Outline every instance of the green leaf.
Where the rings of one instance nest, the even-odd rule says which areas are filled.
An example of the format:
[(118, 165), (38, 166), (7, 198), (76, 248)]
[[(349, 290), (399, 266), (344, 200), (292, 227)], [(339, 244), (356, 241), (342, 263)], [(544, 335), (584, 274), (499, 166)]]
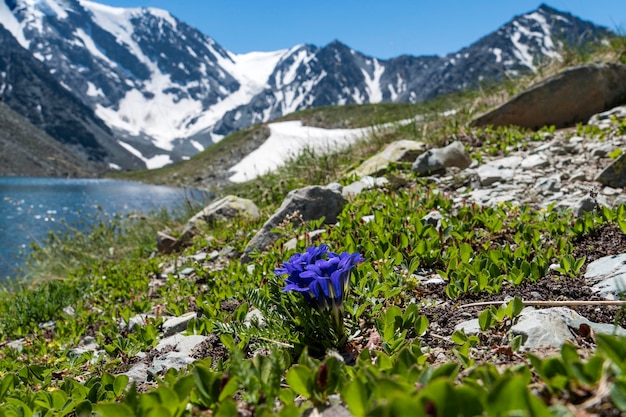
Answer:
[(218, 400), (221, 402), (232, 396), (237, 392), (238, 388), (239, 380), (235, 377), (231, 377), (228, 381), (224, 386), (219, 394)]
[(480, 314), (478, 318), (479, 324), (481, 331), (484, 331), (488, 329), (492, 326), (493, 322), (493, 315), (490, 309), (487, 309), (480, 313)]
[(75, 409), (75, 413), (77, 417), (91, 417), (92, 415), (92, 406), (91, 402), (87, 401), (84, 401), (78, 404), (77, 404)]
[(488, 396), (486, 405), (487, 415), (513, 415), (513, 412), (527, 413), (535, 417), (548, 417), (552, 415), (549, 410), (540, 399), (530, 394), (527, 388), (529, 380), (523, 376), (518, 375), (508, 378), (503, 378), (497, 382)]
[(351, 413), (356, 417), (364, 417), (366, 412), (369, 396), (368, 391), (363, 383), (360, 380), (356, 379), (346, 385), (346, 387), (342, 390), (341, 397), (348, 407)]
[(601, 334), (596, 334), (596, 339), (598, 350), (604, 353), (624, 372), (626, 372), (626, 365), (625, 361), (626, 355), (626, 338), (620, 338), (613, 336)]
[(610, 392), (610, 396), (612, 401), (614, 405), (622, 411), (626, 411), (626, 381), (622, 380), (616, 380), (611, 388)]
[(170, 417), (173, 415), (169, 412), (171, 411), (163, 405), (158, 405), (153, 407), (142, 413), (142, 417)]
[(133, 410), (125, 404), (121, 403), (100, 403), (93, 406), (95, 412), (99, 414), (102, 417), (131, 417), (136, 415)]
[(230, 417), (239, 416), (236, 404), (232, 399), (228, 399), (220, 404), (217, 410), (214, 415), (217, 417)]
[(513, 352), (518, 352), (521, 346), (523, 338), (522, 335), (518, 335), (511, 339), (510, 346)]
[(468, 337), (465, 333), (463, 329), (454, 332), (451, 337), (453, 342), (458, 345), (462, 345), (468, 341)]
[(299, 394), (307, 398), (311, 398), (312, 394), (313, 373), (310, 368), (303, 365), (294, 365), (288, 370), (286, 377), (287, 382), (294, 391)]
[(194, 381), (192, 375), (188, 375), (183, 377), (176, 381), (173, 388), (176, 393), (181, 401), (187, 398), (194, 386)]
[(429, 325), (429, 321), (427, 317), (422, 315), (417, 318), (414, 325), (415, 331), (418, 336), (421, 336), (425, 334), (427, 330)]
[(517, 317), (522, 311), (524, 307), (524, 305), (522, 299), (516, 296), (511, 302), (512, 304), (512, 317)]
[(129, 378), (127, 375), (121, 374), (117, 376), (116, 375), (113, 385), (113, 391), (116, 397), (118, 397), (122, 395), (128, 384)]
[(8, 391), (9, 389), (14, 387), (14, 378), (13, 374), (7, 374), (1, 379), (0, 380), (0, 403), (3, 401), (4, 397)]
[(205, 407), (210, 407), (217, 401), (219, 386), (219, 380), (216, 374), (206, 367), (202, 365), (198, 365), (193, 368), (192, 373), (194, 379), (196, 391), (199, 393), (200, 400)]

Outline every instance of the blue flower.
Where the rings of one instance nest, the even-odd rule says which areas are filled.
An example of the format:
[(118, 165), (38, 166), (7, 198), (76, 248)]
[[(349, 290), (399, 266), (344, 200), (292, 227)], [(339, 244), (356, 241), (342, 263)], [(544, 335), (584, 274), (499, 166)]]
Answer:
[(328, 247), (323, 244), (318, 247), (310, 247), (303, 253), (298, 253), (293, 256), (279, 268), (274, 271), (279, 275), (288, 275), (283, 291), (293, 291), (300, 292), (311, 305), (319, 311), (332, 310), (342, 310), (344, 301), (349, 288), (351, 270), (360, 262), (365, 260), (359, 253), (345, 253), (338, 254), (328, 251)]

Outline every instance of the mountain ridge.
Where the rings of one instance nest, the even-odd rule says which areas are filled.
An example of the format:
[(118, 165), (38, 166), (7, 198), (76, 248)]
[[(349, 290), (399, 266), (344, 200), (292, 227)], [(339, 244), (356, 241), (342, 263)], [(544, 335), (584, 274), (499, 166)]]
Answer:
[(95, 114), (95, 125), (100, 120), (111, 132), (103, 142), (111, 149), (123, 149), (127, 156), (105, 154), (110, 166), (134, 169), (139, 165), (152, 168), (187, 159), (231, 133), (256, 123), (265, 122), (295, 111), (318, 106), (388, 102), (417, 102), (526, 71), (534, 71), (541, 61), (558, 58), (558, 35), (567, 42), (597, 41), (612, 34), (609, 30), (544, 5), (533, 11), (515, 17), (509, 22), (460, 51), (443, 56), (402, 56), (384, 60), (363, 54), (336, 40), (322, 47), (302, 43), (286, 50), (233, 54), (212, 39), (163, 10), (152, 8), (116, 8), (85, 0), (44, 0), (34, 3), (23, 0), (0, 1), (0, 22), (31, 55), (49, 68), (50, 75)]

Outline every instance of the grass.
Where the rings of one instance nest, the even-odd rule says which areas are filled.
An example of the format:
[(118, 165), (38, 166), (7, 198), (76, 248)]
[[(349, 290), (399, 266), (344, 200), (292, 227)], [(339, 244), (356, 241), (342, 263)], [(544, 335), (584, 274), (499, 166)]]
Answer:
[[(304, 152), (282, 169), (246, 184), (228, 186), (219, 191), (249, 197), (261, 206), (261, 220), (240, 219), (208, 226), (182, 254), (162, 255), (155, 252), (155, 232), (167, 227), (179, 229), (187, 214), (177, 218), (160, 211), (144, 218), (117, 217), (111, 222), (97, 224), (90, 232), (51, 236), (46, 245), (36, 248), (23, 276), (30, 280), (0, 291), (0, 416), (26, 415), (127, 416), (237, 415), (238, 410), (257, 416), (297, 416), (313, 408), (341, 402), (356, 416), (403, 415), (568, 415), (596, 392), (602, 392), (593, 411), (626, 410), (626, 341), (622, 338), (597, 335), (596, 350), (581, 352), (566, 344), (559, 353), (545, 359), (528, 354), (512, 367), (498, 367), (477, 357), (476, 351), (492, 349), (488, 338), (519, 314), (519, 299), (503, 307), (485, 309), (480, 316), (482, 332), (476, 337), (454, 332), (448, 357), (438, 361), (422, 346), (425, 335), (435, 336), (423, 311), (429, 307), (429, 298), (414, 275), (437, 272), (445, 281), (445, 296), (450, 300), (495, 293), (558, 273), (559, 280), (577, 279), (584, 261), (575, 257), (573, 242), (608, 225), (626, 232), (625, 207), (606, 209), (576, 220), (569, 212), (505, 205), (498, 207), (459, 206), (398, 165), (387, 174), (405, 178), (411, 186), (359, 194), (342, 211), (337, 225), (325, 227), (323, 240), (336, 252), (359, 252), (367, 259), (353, 271), (350, 293), (344, 304), (345, 324), (356, 358), (343, 346), (332, 346), (348, 358), (349, 365), (334, 352), (326, 353), (324, 320), (295, 294), (281, 292), (283, 281), (273, 270), (296, 252), (302, 252), (311, 241), (299, 240), (294, 251), (283, 248), (286, 239), (322, 228), (321, 221), (283, 228), (283, 238), (265, 253), (256, 256), (251, 267), (228, 257), (212, 264), (195, 263), (188, 255), (231, 247), (239, 253), (289, 190), (311, 184), (351, 181), (346, 175), (364, 159), (395, 139), (408, 138), (439, 145), (459, 138), (472, 146), (473, 158), (506, 153), (509, 148), (543, 136), (514, 128), (472, 129), (467, 126), (472, 116), (521, 88), (529, 79), (523, 79), (518, 86), (505, 85), (449, 96), (418, 105), (376, 105), (310, 110), (282, 119), (301, 118), (308, 123), (347, 127), (393, 122), (421, 114), (424, 120), (377, 131), (370, 138), (332, 155)], [(158, 375), (151, 386), (127, 387), (128, 377), (120, 374), (131, 366), (137, 353), (148, 351), (157, 344), (164, 314), (180, 315), (192, 310), (201, 314), (188, 328), (189, 333), (218, 336), (222, 356), (202, 359), (187, 368)], [(233, 147), (241, 147), (266, 133), (266, 126), (258, 125), (230, 136), (187, 162), (153, 171), (123, 174), (137, 180), (191, 185), (210, 177), (211, 164), (221, 163)], [(88, 335), (95, 339), (103, 351), (101, 356), (72, 351)], [(137, 313), (154, 313), (135, 332), (122, 325)], [(189, 277), (158, 277), (167, 266), (193, 269)], [(356, 342), (374, 330), (380, 339), (379, 347), (371, 351)], [(443, 228), (439, 230), (420, 219), (435, 209), (443, 215)], [(261, 311), (265, 323), (245, 321), (250, 311)], [(579, 128), (581, 134), (595, 137), (609, 132)], [(8, 344), (21, 339), (21, 352)], [(456, 109), (454, 116), (444, 117), (442, 111)], [(557, 272), (549, 272), (552, 263), (560, 266)]]

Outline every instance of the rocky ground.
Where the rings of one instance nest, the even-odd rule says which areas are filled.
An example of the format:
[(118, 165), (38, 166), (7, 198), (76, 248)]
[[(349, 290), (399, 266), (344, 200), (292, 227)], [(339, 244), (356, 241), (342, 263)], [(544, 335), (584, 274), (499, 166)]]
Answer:
[[(584, 351), (593, 349), (593, 332), (626, 334), (626, 315), (622, 306), (603, 304), (619, 299), (626, 277), (620, 254), (626, 254), (626, 236), (616, 225), (606, 225), (574, 242), (576, 258), (586, 257), (581, 276), (565, 279), (553, 269), (537, 282), (505, 287), (497, 294), (467, 294), (453, 301), (445, 295), (445, 283), (435, 271), (423, 270), (416, 276), (422, 283), (414, 289), (413, 299), (429, 300), (421, 311), (431, 323), (422, 343), (434, 364), (454, 359), (450, 348), (454, 346), (451, 337), (455, 330), (463, 329), (468, 334), (478, 334), (485, 341), (471, 353), (475, 359), (503, 365), (523, 361), (524, 357), (508, 348), (508, 342), (516, 335), (522, 335), (522, 349), (543, 356), (557, 352), (562, 343), (572, 343)], [(418, 157), (412, 168), (422, 169), (428, 158), (429, 174), (422, 177), (428, 182), (436, 184), (439, 191), (446, 194), (457, 204), (501, 205), (505, 202), (542, 208), (552, 205), (571, 208), (582, 217), (585, 212), (625, 203), (625, 198), (618, 178), (596, 181), (608, 167), (618, 162), (615, 151), (625, 145), (626, 135), (619, 134), (616, 123), (626, 117), (626, 108), (618, 108), (609, 115), (598, 116), (593, 123), (608, 127), (607, 123), (613, 123), (614, 132), (603, 137), (576, 134), (576, 129), (564, 129), (544, 134), (542, 139), (509, 148), (505, 154), (486, 156), (480, 161), (468, 154), (458, 155), (459, 147), (447, 147), (454, 155), (445, 155), (446, 149), (435, 149)], [(171, 367), (180, 368), (201, 357), (222, 358), (227, 352), (216, 337), (185, 334), (187, 325), (197, 314), (191, 304), (189, 312), (181, 317), (166, 318), (161, 343), (151, 351), (139, 354), (120, 370), (147, 389), (156, 375)], [(208, 253), (201, 251), (177, 259), (153, 277), (152, 285), (156, 290), (170, 276), (193, 281), (201, 287), (207, 285), (205, 278), (196, 275), (196, 270), (211, 271), (221, 269), (229, 262), (237, 262), (242, 254), (225, 245), (221, 250)], [(344, 201), (367, 189), (422, 186), (424, 180), (401, 179), (402, 171), (388, 178), (375, 176), (385, 162), (369, 163), (371, 174), (348, 186), (333, 184), (323, 188), (343, 195)], [(514, 297), (520, 297), (526, 305), (521, 315), (485, 332), (480, 331), (476, 318), (487, 306), (465, 306), (476, 302), (492, 302), (497, 306)], [(202, 216), (195, 216), (192, 223), (199, 220), (210, 221), (246, 212), (252, 216), (259, 216), (257, 209), (232, 196), (204, 209)], [(376, 348), (381, 342), (375, 328), (364, 328), (363, 335), (352, 342), (354, 349)], [(301, 204), (299, 190), (289, 196), (268, 224), (283, 219), (294, 208), (289, 204)], [(412, 146), (403, 141), (392, 145), (382, 155), (392, 155), (399, 164)], [(145, 320), (146, 315), (139, 315), (124, 325), (128, 331)], [(92, 339), (85, 339), (83, 349), (99, 349)], [(469, 148), (475, 138), (468, 137), (461, 139)], [(185, 233), (193, 234), (194, 227), (190, 222)], [(394, 146), (402, 148), (405, 152), (389, 152)], [(273, 226), (261, 229), (259, 233), (269, 233)], [(234, 309), (237, 305), (224, 305), (223, 309)], [(303, 198), (311, 204), (311, 194)]]

